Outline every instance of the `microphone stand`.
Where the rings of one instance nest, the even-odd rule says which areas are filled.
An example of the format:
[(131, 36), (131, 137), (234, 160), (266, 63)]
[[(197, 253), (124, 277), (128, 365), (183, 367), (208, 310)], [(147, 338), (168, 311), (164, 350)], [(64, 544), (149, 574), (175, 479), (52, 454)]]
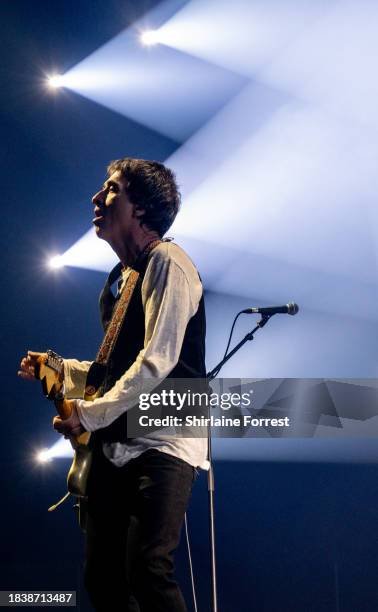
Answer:
[[(218, 612), (217, 581), (216, 559), (215, 536), (214, 500), (215, 492), (215, 485), (212, 455), (212, 448), (211, 427), (209, 423), (207, 428), (208, 448), (208, 460), (210, 465), (208, 472), (208, 492), (209, 514), (209, 542), (210, 552), (211, 574), (212, 610), (212, 612)], [(228, 353), (224, 357), (206, 376), (208, 383), (215, 378), (225, 363), (248, 341), (253, 341), (255, 332), (265, 326), (265, 325), (273, 315), (270, 315), (262, 315), (261, 319), (257, 324), (255, 328), (251, 331)], [(209, 417), (210, 415), (210, 405), (209, 407)]]

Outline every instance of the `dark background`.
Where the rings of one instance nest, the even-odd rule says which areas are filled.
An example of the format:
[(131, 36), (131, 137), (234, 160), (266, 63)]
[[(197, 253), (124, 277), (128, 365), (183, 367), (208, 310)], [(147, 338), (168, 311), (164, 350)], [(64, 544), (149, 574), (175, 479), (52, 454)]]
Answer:
[[(58, 437), (48, 424), (53, 415), (52, 407), (42, 400), (40, 390), (17, 379), (16, 372), (21, 357), (28, 348), (42, 350), (51, 346), (67, 357), (92, 358), (101, 335), (96, 306), (98, 294), (105, 275), (71, 268), (53, 274), (44, 264), (49, 254), (63, 252), (89, 228), (91, 213), (90, 197), (102, 181), (108, 160), (127, 155), (165, 160), (179, 144), (74, 94), (52, 95), (45, 91), (44, 77), (53, 71), (64, 72), (159, 2), (101, 1), (86, 0), (44, 1), (5, 1), (0, 4), (2, 48), (1, 79), (1, 107), (4, 126), (1, 142), (2, 206), (0, 229), (2, 236), (2, 443), (1, 568), (0, 589), (77, 589), (80, 610), (90, 610), (81, 584), (82, 540), (69, 503), (52, 515), (46, 509), (65, 492), (65, 473), (70, 462), (63, 459), (43, 466), (35, 464), (35, 452), (54, 443)], [(376, 465), (340, 465), (218, 461), (216, 468), (217, 496), (216, 500), (220, 607), (221, 612), (274, 611), (315, 611), (372, 612), (378, 609), (378, 592), (376, 573), (378, 558), (377, 516), (378, 487)], [(196, 487), (189, 518), (200, 611), (209, 609), (209, 568), (207, 560), (207, 509), (205, 477), (202, 473)], [(185, 548), (182, 544), (178, 566), (185, 589), (189, 594), (188, 569)]]

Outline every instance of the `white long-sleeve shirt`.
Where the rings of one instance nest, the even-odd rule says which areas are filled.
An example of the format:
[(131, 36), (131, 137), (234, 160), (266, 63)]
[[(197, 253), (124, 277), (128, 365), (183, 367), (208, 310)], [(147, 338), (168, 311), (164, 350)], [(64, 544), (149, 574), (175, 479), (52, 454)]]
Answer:
[[(81, 423), (87, 431), (92, 432), (108, 426), (120, 416), (138, 403), (139, 393), (151, 390), (172, 371), (178, 362), (187, 325), (190, 319), (197, 311), (202, 294), (202, 285), (195, 267), (183, 250), (172, 242), (162, 242), (150, 254), (141, 290), (143, 307), (145, 315), (145, 333), (144, 344), (135, 361), (107, 393), (91, 402), (77, 399), (77, 409)], [(155, 432), (144, 437), (130, 439), (125, 443), (103, 443), (104, 452), (111, 462), (118, 466), (122, 466), (148, 449), (155, 448), (184, 460), (195, 467), (208, 468), (207, 455), (207, 440), (203, 438), (183, 438), (164, 435), (160, 432)], [(91, 362), (72, 359), (64, 359), (66, 398), (78, 398), (83, 396), (86, 378)], [(130, 269), (125, 269), (122, 282), (126, 282)]]

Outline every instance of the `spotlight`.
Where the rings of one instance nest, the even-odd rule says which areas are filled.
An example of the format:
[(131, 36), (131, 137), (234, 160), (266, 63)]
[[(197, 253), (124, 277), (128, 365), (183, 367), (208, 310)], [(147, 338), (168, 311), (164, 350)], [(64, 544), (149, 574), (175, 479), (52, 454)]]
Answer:
[(40, 463), (40, 464), (52, 462), (56, 458), (73, 458), (73, 452), (72, 447), (70, 442), (62, 437), (58, 441), (49, 448), (44, 449), (37, 453), (36, 452), (35, 458), (36, 462)]
[(48, 266), (52, 269), (59, 269), (63, 267), (64, 265), (63, 257), (60, 255), (56, 255), (49, 259), (48, 264)]
[(53, 75), (48, 78), (47, 83), (50, 88), (55, 89), (62, 87), (64, 83), (64, 79), (63, 75)]
[(147, 46), (151, 46), (160, 42), (159, 37), (159, 33), (156, 29), (156, 31), (152, 30), (148, 30), (141, 33), (140, 39), (143, 45)]
[(52, 459), (52, 457), (49, 449), (47, 449), (40, 451), (36, 456), (36, 461), (39, 463), (46, 463), (51, 461)]

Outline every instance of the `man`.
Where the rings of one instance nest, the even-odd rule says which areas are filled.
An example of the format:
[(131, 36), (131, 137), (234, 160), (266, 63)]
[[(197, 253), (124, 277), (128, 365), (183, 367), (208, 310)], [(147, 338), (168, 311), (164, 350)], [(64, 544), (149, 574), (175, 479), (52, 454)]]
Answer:
[[(173, 243), (162, 239), (178, 212), (180, 197), (173, 173), (159, 162), (126, 158), (110, 163), (108, 177), (100, 191), (93, 197), (94, 215), (93, 223), (98, 237), (107, 240), (121, 262), (110, 274), (100, 298), (102, 321), (107, 330), (118, 300), (125, 296), (127, 310), (117, 338), (106, 363), (106, 372), (102, 385), (102, 396), (91, 402), (80, 399), (70, 399), (71, 416), (65, 420), (55, 417), (53, 426), (65, 436), (77, 435), (85, 431), (93, 432), (94, 457), (88, 484), (88, 520), (87, 524), (85, 581), (94, 609), (109, 612), (120, 610), (139, 610), (143, 612), (183, 612), (186, 608), (182, 595), (173, 577), (173, 560), (197, 467), (207, 468), (207, 446), (205, 438), (168, 437), (157, 431), (145, 437), (128, 438), (125, 422), (126, 413), (137, 404), (144, 382), (169, 378), (205, 377), (204, 347), (205, 327), (202, 287), (197, 271), (185, 253)], [(64, 359), (64, 384), (67, 398), (82, 398), (91, 362)], [(30, 352), (22, 361), (19, 376), (32, 380), (38, 353)], [(136, 272), (136, 285), (130, 289), (130, 277)], [(117, 297), (111, 289), (117, 280), (119, 285)]]

